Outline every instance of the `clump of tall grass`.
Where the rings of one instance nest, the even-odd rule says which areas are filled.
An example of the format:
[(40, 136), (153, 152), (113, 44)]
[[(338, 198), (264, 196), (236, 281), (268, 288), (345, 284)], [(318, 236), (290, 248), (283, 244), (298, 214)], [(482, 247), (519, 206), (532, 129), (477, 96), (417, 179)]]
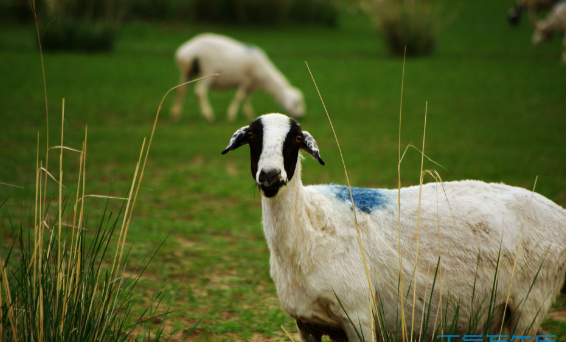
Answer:
[[(141, 333), (146, 334), (140, 340), (167, 341), (176, 331), (165, 333), (163, 324), (152, 332), (145, 322), (159, 316), (167, 316), (169, 310), (160, 308), (164, 296), (161, 292), (154, 298), (153, 309), (134, 319), (131, 300), (136, 285), (149, 262), (138, 264), (132, 275), (126, 276), (127, 254), (126, 239), (141, 180), (141, 165), (145, 142), (136, 167), (128, 195), (123, 198), (86, 194), (86, 181), (87, 134), (80, 149), (63, 145), (63, 128), (62, 124), (61, 145), (48, 147), (45, 160), (40, 161), (38, 155), (35, 179), (35, 201), (32, 211), (29, 228), (11, 226), (16, 236), (4, 258), (0, 257), (0, 341), (125, 341), (138, 340)], [(119, 200), (124, 202), (117, 215), (105, 211), (95, 229), (87, 225), (88, 209), (85, 205), (85, 199), (94, 198), (106, 198), (106, 209), (110, 200)], [(71, 173), (63, 169), (63, 151), (78, 154), (78, 177), (75, 181), (77, 193), (64, 195), (63, 174)], [(59, 150), (59, 172), (54, 176), (48, 169), (49, 153)], [(53, 192), (50, 182), (57, 183), (58, 196), (52, 199), (46, 195)]]
[(334, 27), (337, 26), (339, 13), (339, 6), (336, 1), (328, 0), (295, 0), (291, 5), (288, 16), (291, 21), (298, 23), (308, 23), (322, 25), (330, 27)]
[(74, 50), (90, 52), (99, 51), (111, 51), (115, 46), (120, 18), (126, 9), (122, 1), (117, 3), (113, 0), (41, 0), (38, 4), (32, 2), (33, 10), (39, 12), (39, 16), (43, 19), (43, 36), (42, 41), (44, 50)]
[(43, 39), (44, 48), (49, 51), (68, 50), (72, 50), (90, 52), (101, 52), (113, 50), (117, 37), (117, 25), (112, 23), (102, 22), (95, 22), (80, 20), (68, 20), (54, 23), (45, 31)]
[[(27, 229), (21, 224), (17, 229), (9, 216), (12, 229), (16, 235), (6, 253), (0, 255), (0, 341), (131, 341), (135, 340), (168, 341), (177, 331), (165, 331), (165, 319), (169, 313), (169, 308), (162, 308), (163, 292), (159, 292), (153, 299), (150, 306), (138, 318), (134, 318), (132, 300), (136, 285), (152, 257), (146, 263), (142, 261), (129, 276), (126, 272), (128, 250), (125, 251), (126, 240), (161, 105), (158, 110), (149, 143), (144, 139), (127, 196), (119, 197), (90, 194), (86, 191), (87, 128), (80, 148), (64, 145), (65, 99), (62, 103), (61, 139), (59, 144), (50, 144), (49, 115), (41, 39), (35, 6), (32, 1), (33, 13), (35, 17), (43, 72), (47, 129), (45, 158), (40, 160), (38, 133), (35, 175), (35, 198)], [(105, 210), (96, 229), (91, 229), (88, 224), (88, 208), (84, 205), (87, 198), (101, 198), (107, 201)], [(63, 151), (78, 155), (78, 171), (63, 170)], [(72, 184), (76, 185), (76, 192), (64, 194), (64, 174), (78, 174)], [(117, 216), (107, 214), (108, 200), (118, 200), (124, 202)], [(55, 152), (59, 152), (58, 173), (49, 170), (50, 156)], [(152, 332), (148, 321), (161, 316), (161, 325)], [(52, 181), (57, 185), (56, 192), (52, 185)], [(196, 324), (185, 337), (191, 333)]]
[(282, 25), (291, 22), (295, 23), (310, 24), (333, 26), (337, 24), (339, 12), (338, 2), (334, 0), (273, 0), (269, 1), (259, 0), (193, 0), (194, 4), (194, 19), (197, 21), (227, 23), (245, 25), (263, 25), (267, 26)]
[(362, 2), (362, 7), (365, 12), (371, 19), (376, 27), (380, 32), (391, 54), (398, 56), (403, 56), (406, 48), (407, 55), (412, 56), (419, 56), (431, 54), (434, 50), (438, 41), (441, 13), (437, 4), (433, 4), (425, 0), (402, 0), (380, 1), (369, 0)]

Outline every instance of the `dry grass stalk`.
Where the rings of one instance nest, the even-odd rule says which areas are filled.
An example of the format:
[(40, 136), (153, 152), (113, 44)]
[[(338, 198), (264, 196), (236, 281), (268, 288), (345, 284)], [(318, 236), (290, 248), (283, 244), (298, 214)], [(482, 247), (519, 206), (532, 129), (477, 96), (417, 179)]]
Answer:
[[(401, 205), (400, 201), (401, 195), (401, 163), (402, 159), (401, 154), (401, 138), (402, 116), (403, 93), (404, 85), (404, 80), (406, 60), (406, 49), (405, 47), (404, 55), (402, 77), (401, 89), (400, 102), (399, 125), (399, 134), (398, 157), (398, 244), (399, 266), (399, 279), (401, 292), (403, 292), (402, 262), (401, 245)], [(402, 340), (404, 342), (406, 339), (406, 324), (403, 300), (403, 294), (399, 295), (401, 311), (401, 318)]]
[(528, 208), (526, 212), (522, 227), (521, 228), (521, 233), (517, 247), (516, 251), (512, 270), (510, 278), (509, 286), (505, 302), (505, 307), (503, 311), (502, 326), (501, 324), (500, 335), (502, 332), (504, 327), (503, 323), (505, 320), (505, 313), (506, 315), (512, 285), (512, 281), (514, 276), (517, 263), (524, 234), (526, 230), (526, 223), (529, 217), (532, 200), (535, 192), (536, 184), (539, 176), (537, 176), (534, 183)]
[[(419, 243), (420, 221), (422, 189), (423, 175), (424, 153), (425, 147), (426, 125), (427, 114), (428, 106), (428, 102), (426, 102), (425, 109), (425, 114), (423, 136), (423, 144), (421, 156), (421, 168), (419, 184), (419, 192), (418, 203), (417, 220), (416, 243), (415, 267), (413, 284), (413, 300), (412, 307), (413, 305), (412, 316), (411, 327), (414, 327), (415, 306), (416, 298), (416, 294), (418, 270), (418, 261)], [(410, 341), (413, 341), (413, 335), (414, 329), (411, 329), (411, 336)]]
[(9, 187), (14, 187), (22, 189), (24, 189), (24, 187), (11, 184), (2, 182), (0, 182), (0, 185), (11, 186)]
[[(328, 112), (326, 108), (323, 100), (309, 67), (308, 68), (308, 63), (305, 62), (314, 84), (328, 119), (336, 141), (341, 158), (348, 187), (354, 216), (354, 220), (357, 232), (359, 246), (368, 283), (369, 294), (375, 308), (379, 307), (377, 306), (377, 301), (374, 294), (373, 288), (371, 283), (370, 272), (368, 268), (362, 243), (361, 236), (357, 219), (355, 204), (354, 202), (350, 184), (343, 156), (337, 137)], [(377, 314), (380, 331), (383, 335), (383, 325), (380, 319)], [(375, 338), (375, 328), (372, 322), (372, 340), (376, 339)], [(372, 312), (371, 301), (369, 311), (370, 317), (374, 317)]]

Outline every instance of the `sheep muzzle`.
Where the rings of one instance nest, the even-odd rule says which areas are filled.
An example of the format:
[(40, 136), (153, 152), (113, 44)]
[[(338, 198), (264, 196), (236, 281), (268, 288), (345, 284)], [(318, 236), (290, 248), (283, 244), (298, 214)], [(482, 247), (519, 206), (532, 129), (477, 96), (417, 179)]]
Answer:
[(262, 170), (259, 175), (258, 180), (258, 184), (266, 197), (270, 198), (275, 196), (277, 194), (280, 187), (286, 184), (286, 180), (281, 177), (281, 170), (271, 169), (273, 170)]

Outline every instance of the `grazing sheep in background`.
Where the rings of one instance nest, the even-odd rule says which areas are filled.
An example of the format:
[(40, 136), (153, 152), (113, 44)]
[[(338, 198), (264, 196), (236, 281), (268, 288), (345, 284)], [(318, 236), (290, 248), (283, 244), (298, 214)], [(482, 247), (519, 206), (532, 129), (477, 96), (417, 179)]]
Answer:
[(517, 0), (515, 6), (509, 10), (508, 17), (509, 22), (513, 25), (517, 25), (520, 21), (523, 11), (527, 10), (530, 18), (532, 22), (536, 22), (537, 18), (536, 12), (540, 10), (549, 9), (559, 0)]
[[(411, 323), (413, 290), (415, 285), (417, 296), (414, 309), (414, 331), (422, 330), (424, 313), (431, 307), (428, 325), (429, 338), (440, 321), (435, 318), (439, 313), (439, 301), (442, 297), (443, 318), (451, 325), (456, 305), (460, 304), (457, 330), (465, 334), (471, 317), (478, 317), (477, 327), (472, 332), (483, 333), (486, 325), (491, 323), (489, 333), (498, 333), (503, 322), (505, 333), (534, 336), (564, 281), (566, 253), (566, 211), (545, 197), (521, 188), (477, 181), (444, 182), (445, 198), (441, 184), (424, 184), (418, 225), (419, 186), (400, 189), (400, 229), (398, 225), (398, 190), (352, 188), (358, 222), (374, 294), (383, 306), (384, 323), (374, 322), (379, 336), (388, 331), (378, 331), (385, 324), (392, 329), (398, 325), (400, 304), (397, 292), (399, 275), (399, 247), (402, 253), (403, 294), (410, 293), (404, 307), (407, 320)], [(359, 341), (358, 336), (345, 311), (367, 340), (371, 341), (372, 317), (368, 311), (370, 296), (357, 236), (348, 187), (333, 184), (302, 186), (300, 148), (324, 165), (315, 140), (292, 119), (280, 114), (268, 114), (237, 130), (223, 154), (249, 143), (252, 176), (261, 189), (263, 230), (270, 250), (271, 274), (282, 306), (296, 321), (302, 341), (321, 341), (321, 336), (326, 334), (336, 341)], [(442, 293), (435, 275), (440, 252), (441, 257)], [(412, 284), (415, 267), (417, 237), (419, 244), (416, 283)], [(519, 259), (512, 279), (512, 270), (517, 250)], [(493, 309), (489, 323), (485, 309), (491, 305)], [(507, 309), (504, 305), (510, 284), (511, 288)], [(499, 277), (494, 289), (494, 276)]]
[[(214, 120), (213, 110), (209, 102), (207, 94), (209, 88), (238, 88), (235, 96), (228, 109), (227, 116), (230, 121), (235, 120), (240, 102), (244, 101), (244, 112), (250, 120), (254, 117), (253, 110), (249, 97), (250, 93), (257, 89), (262, 89), (268, 93), (293, 116), (299, 118), (305, 114), (305, 107), (302, 92), (291, 85), (279, 70), (272, 63), (264, 52), (258, 47), (243, 44), (231, 38), (220, 35), (207, 33), (196, 36), (179, 47), (175, 54), (175, 58), (181, 74), (181, 84), (198, 75), (203, 76), (217, 73), (221, 75), (204, 79), (196, 83), (195, 92), (199, 100), (203, 116), (210, 121)], [(180, 87), (177, 96), (175, 103), (171, 110), (171, 114), (174, 119), (178, 119), (182, 110), (182, 103), (186, 87)]]
[(555, 32), (559, 32), (563, 34), (563, 50), (561, 58), (562, 63), (566, 63), (566, 1), (562, 1), (554, 6), (553, 7), (547, 18), (541, 21), (537, 22), (534, 34), (533, 33), (532, 42), (534, 45), (538, 45), (543, 42), (549, 40)]

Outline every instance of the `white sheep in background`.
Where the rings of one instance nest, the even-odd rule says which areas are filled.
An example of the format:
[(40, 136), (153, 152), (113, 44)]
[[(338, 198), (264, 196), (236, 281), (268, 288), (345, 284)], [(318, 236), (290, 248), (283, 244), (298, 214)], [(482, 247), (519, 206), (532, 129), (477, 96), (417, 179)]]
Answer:
[(513, 25), (517, 25), (520, 21), (523, 11), (527, 10), (530, 18), (533, 23), (537, 20), (537, 11), (542, 10), (550, 9), (558, 0), (517, 0), (515, 6), (509, 10), (508, 17), (509, 22)]
[[(428, 330), (430, 336), (440, 321), (438, 308), (441, 297), (443, 310), (449, 302), (449, 312), (443, 311), (442, 317), (452, 320), (456, 303), (460, 305), (457, 329), (463, 333), (467, 332), (470, 317), (480, 317), (477, 326), (471, 333), (484, 333), (488, 314), (477, 315), (480, 306), (486, 311), (491, 298), (493, 310), (488, 333), (499, 333), (510, 283), (511, 287), (503, 333), (532, 336), (538, 332), (541, 322), (564, 282), (566, 253), (566, 210), (541, 195), (517, 187), (477, 181), (444, 182), (445, 196), (441, 186), (433, 183), (423, 185), (420, 220), (414, 328), (417, 333), (421, 330), (423, 313), (431, 306)], [(332, 184), (308, 186), (302, 185), (300, 148), (323, 164), (315, 139), (292, 119), (280, 114), (269, 114), (260, 117), (234, 134), (223, 154), (246, 144), (250, 147), (252, 176), (262, 191), (263, 230), (270, 250), (271, 274), (282, 306), (296, 321), (302, 341), (321, 341), (321, 336), (325, 334), (338, 341), (359, 341), (358, 335), (337, 300), (337, 295), (350, 317), (367, 341), (371, 341), (372, 318), (368, 309), (370, 299), (369, 288), (359, 247), (348, 187)], [(384, 324), (394, 328), (400, 316), (397, 290), (399, 275), (398, 190), (352, 188), (362, 241), (375, 295), (383, 306), (385, 322), (374, 322), (377, 330)], [(401, 210), (400, 237), (402, 260), (403, 293), (407, 294), (414, 275), (416, 255), (419, 186), (401, 188), (400, 204)], [(404, 305), (409, 329), (413, 310), (413, 286)], [(437, 279), (433, 286), (440, 248), (441, 258), (442, 293)], [(491, 297), (498, 258), (499, 264), (495, 297)], [(519, 241), (521, 241), (514, 278), (511, 275)]]
[(537, 23), (532, 39), (533, 45), (538, 45), (543, 42), (550, 39), (555, 32), (563, 33), (563, 50), (561, 58), (562, 63), (566, 63), (566, 1), (562, 1), (554, 6), (553, 7), (547, 18)]
[[(231, 38), (215, 34), (207, 33), (196, 36), (179, 47), (175, 55), (176, 62), (181, 74), (181, 84), (198, 75), (203, 76), (217, 73), (222, 75), (207, 78), (197, 82), (195, 89), (203, 116), (210, 121), (214, 120), (214, 113), (207, 96), (209, 88), (237, 88), (236, 94), (228, 109), (227, 116), (230, 121), (235, 119), (241, 102), (244, 101), (244, 112), (250, 120), (254, 117), (253, 110), (249, 97), (250, 93), (257, 89), (261, 89), (267, 92), (293, 116), (298, 118), (304, 116), (305, 108), (302, 92), (291, 85), (284, 76), (272, 63), (264, 52), (258, 47), (243, 44)], [(174, 119), (178, 119), (182, 110), (182, 103), (186, 87), (180, 87), (174, 104), (171, 110), (171, 114)]]

